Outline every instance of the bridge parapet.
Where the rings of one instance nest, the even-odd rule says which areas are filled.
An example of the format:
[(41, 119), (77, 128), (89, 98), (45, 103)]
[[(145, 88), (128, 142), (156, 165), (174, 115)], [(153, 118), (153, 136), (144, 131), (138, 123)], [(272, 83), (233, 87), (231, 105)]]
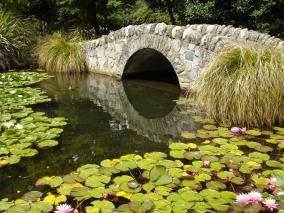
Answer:
[(82, 45), (86, 56), (87, 68), (92, 72), (101, 73), (119, 78), (122, 77), (126, 64), (131, 56), (136, 52), (142, 49), (148, 48), (153, 49), (163, 54), (173, 66), (179, 80), (181, 87), (187, 87), (190, 83), (196, 79), (200, 72), (216, 52), (227, 43), (232, 43), (252, 41), (277, 48), (284, 49), (284, 41), (278, 38), (252, 30), (237, 28), (231, 26), (219, 25), (211, 25), (205, 24), (195, 25), (179, 26), (167, 25), (163, 23), (152, 23), (154, 24), (131, 25), (105, 35), (98, 39), (85, 42)]

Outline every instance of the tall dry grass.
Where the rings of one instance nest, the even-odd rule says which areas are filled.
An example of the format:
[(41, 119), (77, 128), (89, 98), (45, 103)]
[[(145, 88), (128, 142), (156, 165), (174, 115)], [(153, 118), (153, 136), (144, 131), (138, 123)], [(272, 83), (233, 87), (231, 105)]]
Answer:
[(196, 93), (197, 102), (202, 105), (209, 115), (220, 122), (232, 125), (253, 126), (270, 126), (276, 123), (284, 124), (284, 53), (278, 49), (254, 43), (247, 43), (247, 44), (236, 46), (227, 46), (217, 54), (209, 65), (204, 69), (192, 88)]
[(85, 63), (85, 59), (82, 52), (79, 44), (80, 38), (75, 36), (71, 38), (61, 33), (53, 33), (55, 34), (44, 37), (37, 45), (36, 52), (38, 56), (38, 62), (40, 67), (45, 69), (49, 72), (83, 72), (86, 70)]

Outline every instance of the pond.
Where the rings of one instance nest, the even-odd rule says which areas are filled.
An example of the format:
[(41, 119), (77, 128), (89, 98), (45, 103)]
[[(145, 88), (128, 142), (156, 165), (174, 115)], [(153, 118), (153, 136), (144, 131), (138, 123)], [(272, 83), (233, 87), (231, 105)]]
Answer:
[(34, 111), (45, 112), (48, 117), (66, 117), (68, 121), (59, 140), (59, 146), (51, 149), (41, 151), (36, 157), (22, 159), (20, 163), (3, 168), (0, 174), (0, 198), (16, 198), (27, 191), (35, 189), (34, 184), (39, 177), (50, 175), (62, 175), (70, 172), (82, 165), (89, 163), (98, 163), (105, 158), (116, 158), (124, 154), (131, 153), (143, 154), (147, 152), (156, 151), (168, 152), (168, 141), (178, 140), (182, 131), (196, 130), (200, 125), (194, 122), (191, 116), (182, 114), (186, 109), (184, 105), (177, 105), (175, 101), (182, 96), (180, 89), (175, 85), (161, 82), (132, 80), (118, 81), (105, 76), (92, 74), (69, 75), (57, 74), (56, 76), (44, 81), (37, 85), (52, 98), (51, 102), (40, 104), (33, 107)]
[[(58, 74), (50, 79), (45, 73), (6, 73), (1, 76), (0, 89), (0, 169), (0, 198), (19, 199), (14, 201), (0, 200), (0, 209), (10, 212), (51, 212), (59, 204), (64, 202), (87, 213), (99, 211), (106, 208), (106, 212), (120, 211), (131, 206), (136, 209), (141, 207), (161, 212), (188, 212), (189, 208), (197, 212), (208, 212), (213, 209), (219, 212), (233, 211), (262, 212), (283, 208), (284, 172), (284, 127), (274, 126), (268, 129), (231, 127), (224, 124), (219, 124), (196, 107), (195, 99), (183, 96), (179, 88), (173, 84), (144, 80), (126, 80), (120, 81), (99, 75), (91, 74), (70, 75)], [(23, 87), (47, 78), (32, 87)], [(26, 106), (33, 104), (33, 110)]]

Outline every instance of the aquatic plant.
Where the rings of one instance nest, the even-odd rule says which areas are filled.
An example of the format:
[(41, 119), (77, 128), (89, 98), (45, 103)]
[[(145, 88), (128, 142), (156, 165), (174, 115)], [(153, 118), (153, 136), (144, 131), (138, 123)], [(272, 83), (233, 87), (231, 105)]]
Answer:
[(39, 42), (37, 47), (36, 52), (38, 56), (38, 63), (40, 67), (45, 69), (49, 72), (85, 72), (86, 70), (85, 63), (85, 59), (81, 50), (80, 43), (79, 45), (80, 37), (74, 37), (70, 38), (62, 33), (58, 32), (51, 35), (45, 37)]
[(278, 203), (277, 205), (276, 200), (272, 199), (265, 199), (267, 200), (263, 201), (264, 207), (269, 210), (272, 211), (276, 209), (277, 209)]
[(251, 127), (262, 126), (271, 126), (276, 123), (284, 123), (284, 89), (283, 85), (284, 77), (284, 55), (283, 51), (275, 48), (269, 47), (255, 43), (247, 43), (244, 45), (235, 44), (235, 46), (231, 45), (224, 48), (213, 58), (211, 63), (203, 70), (194, 85), (193, 90), (196, 94), (196, 98), (199, 104), (204, 107), (205, 111), (213, 118), (217, 121), (232, 125), (239, 125)]
[[(277, 193), (281, 190), (278, 185), (283, 181), (277, 177), (284, 177), (284, 156), (280, 154), (271, 159), (269, 154), (275, 149), (279, 149), (281, 154), (283, 147), (277, 138), (284, 138), (284, 128), (276, 127), (270, 131), (265, 130), (249, 129), (245, 135), (236, 135), (231, 133), (230, 128), (214, 126), (212, 119), (196, 116), (195, 120), (203, 124), (202, 128), (194, 132), (183, 132), (182, 136), (184, 143), (172, 141), (169, 145), (169, 158), (166, 153), (158, 152), (146, 153), (142, 156), (135, 154), (128, 154), (116, 159), (106, 159), (97, 164), (87, 164), (80, 167), (68, 174), (61, 176), (46, 176), (39, 179), (35, 185), (39, 187), (45, 185), (49, 192), (43, 194), (28, 192), (20, 198), (22, 204), (31, 208), (34, 205), (47, 205), (47, 210), (55, 209), (58, 204), (77, 201), (76, 210), (84, 212), (140, 212), (186, 212), (190, 211), (197, 212), (224, 212), (228, 211), (243, 212), (256, 212), (269, 211), (284, 208)], [(0, 207), (10, 210), (25, 208), (16, 201), (1, 200)], [(273, 189), (268, 185), (275, 184), (275, 176), (277, 180), (277, 186)], [(266, 135), (265, 139), (260, 137)]]
[(56, 211), (53, 212), (55, 213), (72, 213), (73, 209), (71, 205), (67, 204), (61, 204), (57, 206), (56, 207)]
[(268, 185), (270, 189), (275, 189), (277, 186), (277, 179), (274, 177), (270, 177), (268, 180)]
[(243, 134), (246, 132), (246, 128), (233, 127), (229, 130), (234, 134), (240, 134), (238, 135)]
[(4, 73), (0, 75), (0, 168), (9, 165), (19, 163), (22, 157), (31, 157), (38, 154), (38, 149), (44, 149), (58, 145), (58, 141), (55, 140), (63, 130), (60, 128), (66, 124), (65, 119), (60, 117), (54, 118), (48, 118), (45, 113), (37, 112), (33, 112), (32, 108), (27, 108), (27, 106), (40, 103), (51, 101), (43, 92), (36, 88), (22, 87), (23, 86), (28, 86), (48, 78), (47, 73), (19, 72), (10, 72), (8, 73)]

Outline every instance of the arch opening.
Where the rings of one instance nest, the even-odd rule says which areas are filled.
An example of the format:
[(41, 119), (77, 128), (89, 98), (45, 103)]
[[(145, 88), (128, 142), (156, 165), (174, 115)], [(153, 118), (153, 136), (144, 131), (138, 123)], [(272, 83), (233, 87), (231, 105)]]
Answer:
[(153, 49), (149, 48), (145, 48), (136, 52), (130, 57), (125, 66), (123, 74), (121, 79), (134, 79), (149, 80), (165, 82), (173, 84), (179, 86), (179, 81), (175, 71), (173, 67), (166, 57), (161, 53)]

